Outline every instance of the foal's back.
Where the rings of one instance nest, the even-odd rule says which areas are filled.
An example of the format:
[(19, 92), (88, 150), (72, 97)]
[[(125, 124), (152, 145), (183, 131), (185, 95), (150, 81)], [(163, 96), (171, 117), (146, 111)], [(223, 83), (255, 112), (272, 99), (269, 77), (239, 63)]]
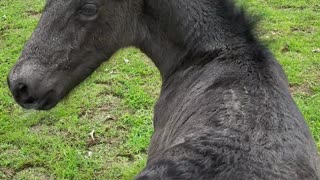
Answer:
[(148, 164), (145, 170), (140, 174), (140, 179), (250, 179), (288, 179), (292, 180), (313, 179), (320, 179), (317, 150), (310, 132), (302, 116), (290, 94), (286, 78), (280, 66), (264, 48), (249, 45), (229, 52), (221, 52), (214, 59), (186, 68), (181, 68), (164, 83), (161, 95), (155, 109), (155, 130), (150, 147)]

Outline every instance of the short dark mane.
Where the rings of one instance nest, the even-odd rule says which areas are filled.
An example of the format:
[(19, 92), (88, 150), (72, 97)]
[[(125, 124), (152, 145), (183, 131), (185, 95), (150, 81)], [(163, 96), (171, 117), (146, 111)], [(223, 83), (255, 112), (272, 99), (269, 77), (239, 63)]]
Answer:
[(234, 31), (235, 32), (244, 37), (250, 42), (254, 42), (258, 40), (258, 39), (255, 32), (256, 32), (256, 28), (261, 18), (257, 15), (253, 15), (247, 12), (243, 6), (244, 5), (235, 5), (236, 3), (232, 0), (222, 0), (220, 1), (221, 5), (221, 8), (219, 12), (219, 15), (229, 21)]

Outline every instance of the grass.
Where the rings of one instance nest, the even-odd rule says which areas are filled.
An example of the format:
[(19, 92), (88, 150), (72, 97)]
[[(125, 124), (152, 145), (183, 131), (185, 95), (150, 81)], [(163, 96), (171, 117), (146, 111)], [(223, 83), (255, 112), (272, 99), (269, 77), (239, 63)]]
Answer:
[[(37, 23), (45, 0), (0, 0), (0, 7), (0, 170), (0, 179), (132, 179), (145, 165), (147, 148), (152, 131), (152, 110), (160, 88), (160, 76), (156, 69), (148, 58), (137, 49), (131, 48), (121, 50), (114, 55), (112, 60), (102, 66), (89, 78), (77, 88), (62, 102), (54, 109), (47, 112), (27, 111), (20, 108), (13, 100), (6, 83), (6, 77), (9, 71), (19, 56), (24, 44), (32, 32)], [(264, 19), (260, 24), (262, 30), (259, 37), (264, 40), (283, 66), (288, 76), (292, 92), (297, 103), (304, 115), (319, 147), (320, 146), (320, 54), (317, 50), (320, 46), (320, 4), (318, 0), (238, 0), (243, 4), (253, 13), (262, 15)], [(94, 141), (88, 134), (94, 130)]]

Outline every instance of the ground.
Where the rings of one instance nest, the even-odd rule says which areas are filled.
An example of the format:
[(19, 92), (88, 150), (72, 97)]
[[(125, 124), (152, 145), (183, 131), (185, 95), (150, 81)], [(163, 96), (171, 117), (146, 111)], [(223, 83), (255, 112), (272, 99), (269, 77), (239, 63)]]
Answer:
[[(89, 78), (77, 88), (55, 108), (47, 112), (24, 110), (15, 103), (7, 87), (6, 78), (9, 71), (19, 56), (24, 44), (32, 32), (39, 18), (44, 4), (44, 0), (0, 0), (0, 179), (132, 179), (145, 165), (147, 148), (152, 131), (152, 116), (153, 106), (157, 98), (161, 84), (159, 73), (146, 55), (133, 48), (121, 50), (114, 55), (112, 60), (102, 66)], [(320, 2), (316, 0), (239, 0), (251, 13), (258, 14), (263, 18), (258, 27), (259, 36), (275, 55), (284, 68), (288, 76), (293, 96), (307, 121), (319, 148), (320, 146), (320, 14)]]

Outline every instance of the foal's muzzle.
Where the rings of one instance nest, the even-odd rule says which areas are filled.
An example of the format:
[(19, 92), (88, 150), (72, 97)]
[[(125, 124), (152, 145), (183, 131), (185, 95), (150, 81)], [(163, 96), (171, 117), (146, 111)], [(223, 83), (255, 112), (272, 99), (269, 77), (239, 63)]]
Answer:
[(58, 94), (54, 88), (52, 83), (48, 82), (47, 78), (36, 73), (31, 71), (22, 72), (20, 71), (15, 71), (15, 67), (10, 73), (7, 79), (9, 87), (12, 93), (14, 98), (19, 105), (26, 109), (46, 110), (50, 109), (56, 105), (59, 101)]

